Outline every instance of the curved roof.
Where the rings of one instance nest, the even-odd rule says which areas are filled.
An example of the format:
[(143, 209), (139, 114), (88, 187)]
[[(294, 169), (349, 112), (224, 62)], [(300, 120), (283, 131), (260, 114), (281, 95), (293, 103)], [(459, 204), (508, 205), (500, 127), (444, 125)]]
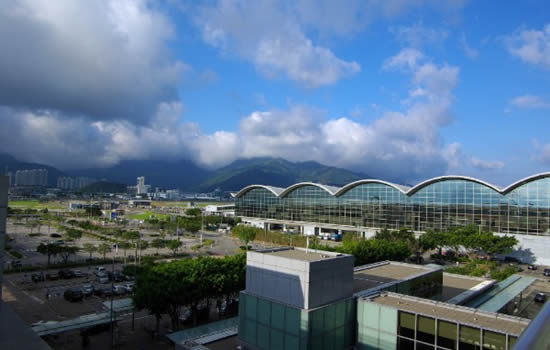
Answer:
[(478, 179), (470, 177), (457, 175), (447, 175), (445, 176), (441, 176), (429, 179), (422, 182), (409, 189), (406, 195), (411, 195), (415, 193), (421, 189), (432, 184), (439, 182), (450, 180), (460, 180), (474, 182), (483, 185), (492, 189), (497, 192), (501, 193), (501, 189), (499, 187)]
[(541, 173), (529, 176), (515, 182), (503, 189), (502, 193), (507, 193), (512, 191), (517, 188), (523, 185), (536, 180), (547, 177), (550, 177), (550, 172), (544, 172), (546, 173)]
[(281, 188), (272, 186), (260, 185), (250, 185), (245, 187), (239, 191), (234, 195), (235, 199), (243, 195), (247, 192), (255, 188), (262, 188), (267, 190), (271, 192), (276, 196), (280, 196), (278, 195), (284, 190)]
[(258, 185), (250, 185), (240, 190), (234, 197), (239, 197), (254, 188), (263, 188), (271, 192), (278, 197), (284, 197), (297, 188), (304, 186), (315, 186), (321, 188), (331, 195), (335, 196), (339, 196), (356, 186), (369, 183), (378, 183), (393, 187), (409, 197), (421, 189), (432, 184), (443, 181), (452, 180), (460, 180), (474, 182), (485, 186), (499, 193), (504, 195), (517, 188), (530, 182), (543, 178), (550, 177), (550, 172), (545, 172), (526, 177), (502, 189), (499, 187), (484, 181), (471, 177), (456, 175), (450, 175), (435, 177), (424, 181), (410, 188), (404, 185), (400, 185), (385, 181), (376, 179), (365, 179), (352, 182), (339, 188), (332, 186), (309, 182), (301, 182), (290, 186), (284, 189), (272, 186)]
[(364, 184), (373, 183), (383, 184), (394, 188), (404, 194), (406, 194), (409, 189), (409, 187), (403, 185), (399, 185), (389, 182), (381, 180), (375, 179), (366, 179), (362, 180), (359, 180), (348, 184), (340, 188), (334, 195), (339, 196), (343, 194), (354, 187)]
[(290, 186), (286, 188), (281, 192), (279, 196), (283, 197), (287, 195), (294, 190), (300, 187), (307, 186), (315, 186), (320, 188), (324, 190), (331, 195), (335, 195), (338, 189), (339, 188), (331, 186), (310, 182), (301, 182)]

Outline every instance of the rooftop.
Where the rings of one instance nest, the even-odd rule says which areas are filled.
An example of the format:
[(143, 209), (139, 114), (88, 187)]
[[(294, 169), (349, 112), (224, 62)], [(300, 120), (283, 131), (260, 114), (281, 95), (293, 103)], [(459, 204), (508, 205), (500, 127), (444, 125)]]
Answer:
[(257, 253), (268, 254), (273, 256), (277, 256), (285, 258), (303, 261), (310, 262), (318, 261), (322, 260), (333, 259), (340, 256), (348, 256), (344, 254), (330, 252), (310, 249), (296, 248), (275, 248), (273, 249), (267, 249), (255, 251)]
[(447, 273), (443, 273), (443, 277), (442, 300), (454, 304), (459, 304), (464, 300), (471, 298), (481, 292), (490, 287), (496, 282), (493, 280), (489, 280), (482, 278)]
[(494, 313), (481, 311), (471, 308), (420, 298), (407, 296), (395, 293), (386, 292), (375, 296), (368, 297), (367, 299), (378, 304), (389, 306), (393, 308), (439, 319), (491, 330), (502, 333), (506, 333), (516, 335), (520, 335), (529, 324), (530, 320), (517, 317)]
[(355, 293), (381, 286), (392, 282), (406, 280), (414, 276), (434, 271), (434, 269), (419, 265), (400, 263), (387, 261), (383, 262), (366, 265), (355, 268), (354, 275), (353, 292)]

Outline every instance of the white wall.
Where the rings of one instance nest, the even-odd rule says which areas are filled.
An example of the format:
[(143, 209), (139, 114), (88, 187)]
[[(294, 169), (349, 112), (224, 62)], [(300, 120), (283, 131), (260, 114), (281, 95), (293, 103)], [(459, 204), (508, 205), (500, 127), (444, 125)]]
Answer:
[[(522, 260), (525, 263), (534, 263), (540, 265), (545, 265), (550, 266), (550, 236), (538, 236), (532, 235), (512, 234), (518, 240), (518, 244), (514, 247), (514, 251), (504, 255), (508, 256), (512, 256)], [(496, 235), (502, 236), (505, 234), (496, 233)], [(535, 259), (535, 261), (530, 261), (531, 257)]]

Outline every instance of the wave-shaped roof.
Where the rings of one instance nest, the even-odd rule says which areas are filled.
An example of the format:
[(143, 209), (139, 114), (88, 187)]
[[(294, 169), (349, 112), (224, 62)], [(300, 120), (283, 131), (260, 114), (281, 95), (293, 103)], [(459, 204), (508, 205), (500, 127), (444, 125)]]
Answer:
[(473, 182), (483, 185), (501, 194), (505, 194), (523, 185), (536, 180), (550, 176), (550, 172), (545, 172), (526, 177), (509, 185), (508, 187), (502, 188), (479, 179), (471, 177), (456, 175), (450, 175), (435, 177), (424, 181), (412, 187), (397, 184), (377, 179), (367, 179), (355, 181), (341, 187), (332, 186), (310, 182), (301, 182), (287, 187), (283, 189), (278, 187), (262, 185), (249, 185), (237, 192), (234, 196), (237, 198), (254, 188), (263, 188), (271, 192), (278, 197), (283, 197), (287, 195), (297, 188), (305, 186), (315, 186), (321, 188), (331, 195), (335, 196), (339, 196), (351, 189), (359, 185), (371, 183), (376, 183), (386, 185), (392, 187), (406, 195), (410, 196), (417, 192), (423, 188), (435, 183), (450, 180), (459, 180)]

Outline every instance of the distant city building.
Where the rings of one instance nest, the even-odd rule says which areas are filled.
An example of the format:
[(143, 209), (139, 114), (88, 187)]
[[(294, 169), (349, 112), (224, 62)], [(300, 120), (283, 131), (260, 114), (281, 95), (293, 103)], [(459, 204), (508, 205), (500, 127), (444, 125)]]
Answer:
[(57, 188), (68, 190), (80, 189), (88, 186), (96, 182), (96, 180), (91, 178), (85, 177), (58, 177), (57, 182)]
[(207, 205), (204, 210), (206, 215), (214, 215), (227, 217), (231, 217), (235, 216), (235, 204), (230, 204), (228, 205)]
[(151, 185), (146, 185), (145, 182), (145, 177), (143, 176), (139, 176), (141, 177), (137, 177), (137, 182), (136, 186), (127, 186), (127, 192), (131, 195), (141, 195), (150, 193)]
[(14, 183), (17, 186), (47, 186), (48, 178), (48, 169), (32, 169), (30, 170), (19, 170), (15, 172), (15, 176)]

